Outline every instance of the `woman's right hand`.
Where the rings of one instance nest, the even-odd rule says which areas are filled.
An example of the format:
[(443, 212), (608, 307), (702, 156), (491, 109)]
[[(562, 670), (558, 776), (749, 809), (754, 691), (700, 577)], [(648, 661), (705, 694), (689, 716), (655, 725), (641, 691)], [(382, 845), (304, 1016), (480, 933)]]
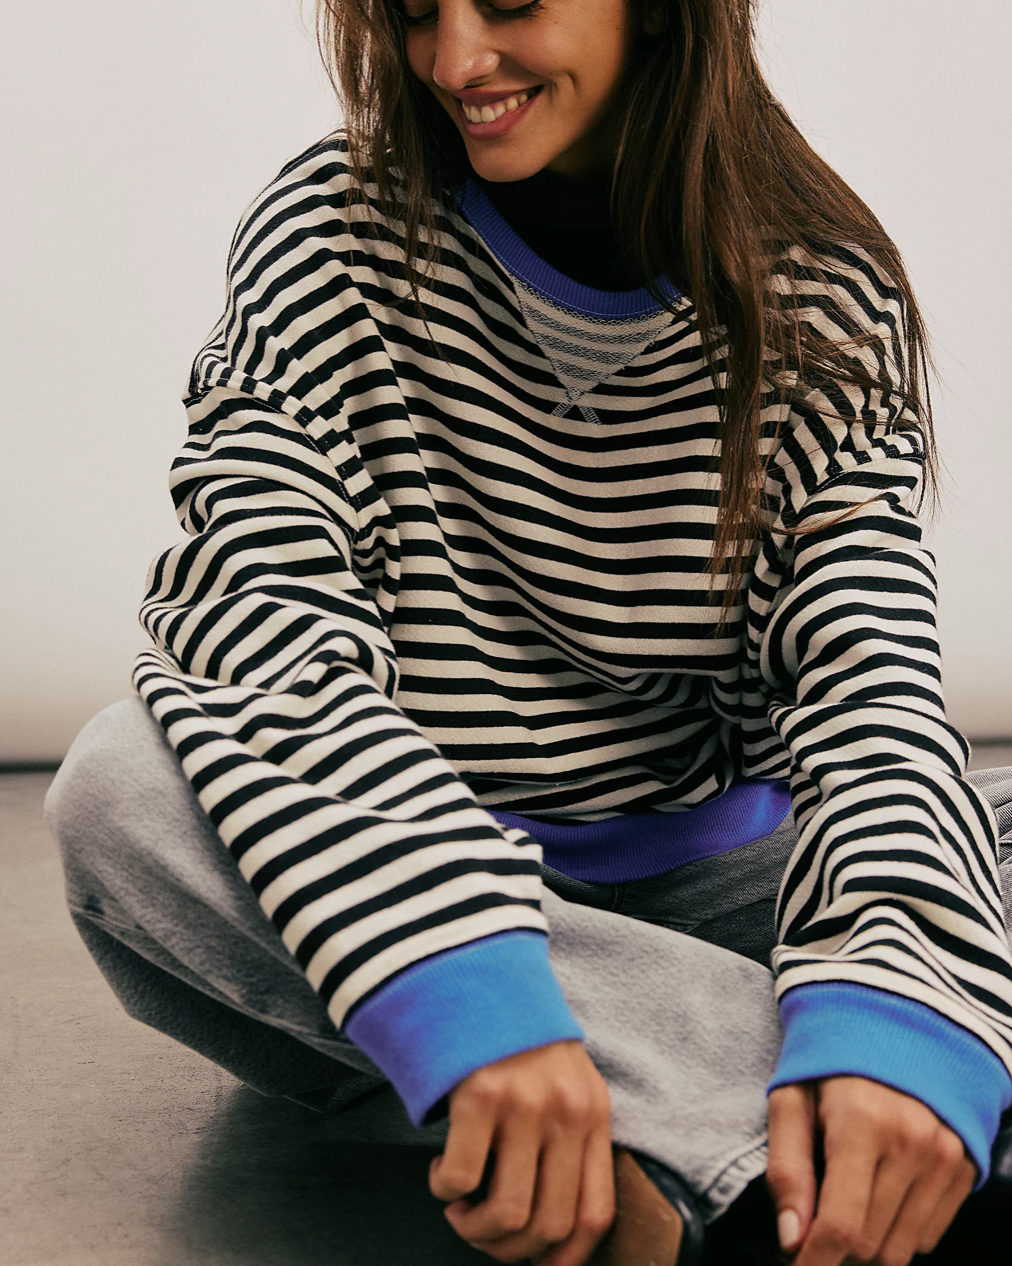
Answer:
[[(444, 1152), (430, 1166), (430, 1189), (438, 1199), (450, 1202), (444, 1213), (453, 1228), (466, 1241), (504, 1264), (539, 1257), (541, 1266), (583, 1266), (612, 1223), (615, 1204), (609, 1097), (606, 1085), (579, 1041), (565, 1041), (526, 1051), (478, 1069), (460, 1082), (450, 1095), (449, 1131)], [(465, 1198), (479, 1187), (491, 1152), (496, 1157), (488, 1195), (476, 1204)]]

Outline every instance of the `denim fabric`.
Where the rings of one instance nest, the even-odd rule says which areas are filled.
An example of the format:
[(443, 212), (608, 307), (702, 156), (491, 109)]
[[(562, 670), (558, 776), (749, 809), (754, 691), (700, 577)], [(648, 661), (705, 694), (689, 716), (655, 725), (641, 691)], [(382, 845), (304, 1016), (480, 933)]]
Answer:
[[(586, 883), (545, 867), (542, 874), (545, 884), (566, 900), (614, 912), (702, 939), (767, 965), (776, 942), (775, 905), (784, 871), (798, 839), (793, 816), (789, 816), (773, 833), (720, 855), (695, 861), (656, 878), (613, 884)], [(999, 869), (1006, 922), (1012, 932), (1012, 768), (997, 768), (970, 772), (967, 780), (980, 789), (995, 811), (999, 832)]]
[(697, 860), (666, 874), (652, 878), (615, 884), (593, 884), (577, 880), (545, 867), (543, 873), (544, 883), (563, 899), (609, 911), (702, 939), (768, 966), (776, 942), (775, 905), (780, 882), (798, 838), (791, 815), (773, 833), (717, 856)]

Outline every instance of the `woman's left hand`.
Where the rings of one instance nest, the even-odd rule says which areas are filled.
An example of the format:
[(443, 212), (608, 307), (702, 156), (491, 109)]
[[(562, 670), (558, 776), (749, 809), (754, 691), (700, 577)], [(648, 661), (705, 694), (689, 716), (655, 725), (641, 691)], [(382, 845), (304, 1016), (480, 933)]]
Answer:
[[(770, 1149), (767, 1179), (776, 1206), (782, 1248), (796, 1255), (793, 1266), (837, 1266), (853, 1260), (884, 1266), (906, 1266), (914, 1254), (933, 1250), (976, 1181), (976, 1166), (967, 1158), (960, 1138), (920, 1101), (874, 1081), (854, 1076), (839, 1076), (777, 1088), (769, 1097)], [(814, 1162), (817, 1135), (821, 1135), (826, 1168), (818, 1193)]]

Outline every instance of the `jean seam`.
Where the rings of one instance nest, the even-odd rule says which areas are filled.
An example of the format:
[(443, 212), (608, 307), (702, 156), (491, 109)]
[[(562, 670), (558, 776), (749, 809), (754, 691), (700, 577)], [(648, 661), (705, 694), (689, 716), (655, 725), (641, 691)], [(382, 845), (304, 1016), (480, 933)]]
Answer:
[[(308, 1045), (313, 1045), (311, 1039), (334, 1040), (327, 1035), (321, 1035), (315, 1030), (288, 1020), (279, 1021), (277, 1017), (266, 1018), (263, 1014), (248, 1006), (237, 1002), (222, 991), (211, 986), (210, 990), (195, 983), (192, 979), (178, 974), (163, 964), (147, 958), (127, 941), (122, 941), (120, 937), (114, 937), (118, 942), (134, 953), (139, 955), (152, 966), (164, 972), (215, 1001), (234, 1010), (238, 1013), (285, 1032)], [(71, 914), (78, 914), (102, 928), (114, 932), (148, 934), (141, 925), (116, 922), (72, 903), (67, 903)], [(335, 1034), (342, 1040), (354, 1045), (340, 1030), (335, 1029)], [(204, 985), (211, 984), (205, 980)]]
[(105, 915), (72, 903), (68, 902), (68, 909), (72, 915), (79, 915), (91, 922), (108, 929), (126, 933), (135, 932), (144, 932), (143, 928), (137, 923), (118, 922), (109, 918)]

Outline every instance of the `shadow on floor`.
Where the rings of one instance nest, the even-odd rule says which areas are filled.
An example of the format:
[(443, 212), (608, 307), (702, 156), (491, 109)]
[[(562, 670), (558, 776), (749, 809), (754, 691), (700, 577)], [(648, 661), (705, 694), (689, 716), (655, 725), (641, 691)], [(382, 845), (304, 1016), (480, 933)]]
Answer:
[(328, 1266), (470, 1266), (491, 1260), (459, 1242), (426, 1189), (429, 1148), (388, 1145), (411, 1131), (396, 1097), (384, 1094), (329, 1122), (288, 1101), (264, 1099), (215, 1066), (126, 1016), (87, 955), (65, 910), (59, 859), (42, 817), (42, 801), (52, 774), (33, 772), (0, 776), (0, 1102), (0, 1264), (6, 1266)]
[(441, 1207), (427, 1191), (427, 1169), (434, 1152), (417, 1147), (389, 1146), (342, 1140), (339, 1123), (314, 1117), (304, 1109), (281, 1100), (267, 1100), (240, 1086), (217, 1109), (168, 1209), (154, 1266), (177, 1266), (181, 1263), (213, 1263), (217, 1266), (372, 1266), (487, 1266), (489, 1259), (461, 1242), (442, 1218)]

